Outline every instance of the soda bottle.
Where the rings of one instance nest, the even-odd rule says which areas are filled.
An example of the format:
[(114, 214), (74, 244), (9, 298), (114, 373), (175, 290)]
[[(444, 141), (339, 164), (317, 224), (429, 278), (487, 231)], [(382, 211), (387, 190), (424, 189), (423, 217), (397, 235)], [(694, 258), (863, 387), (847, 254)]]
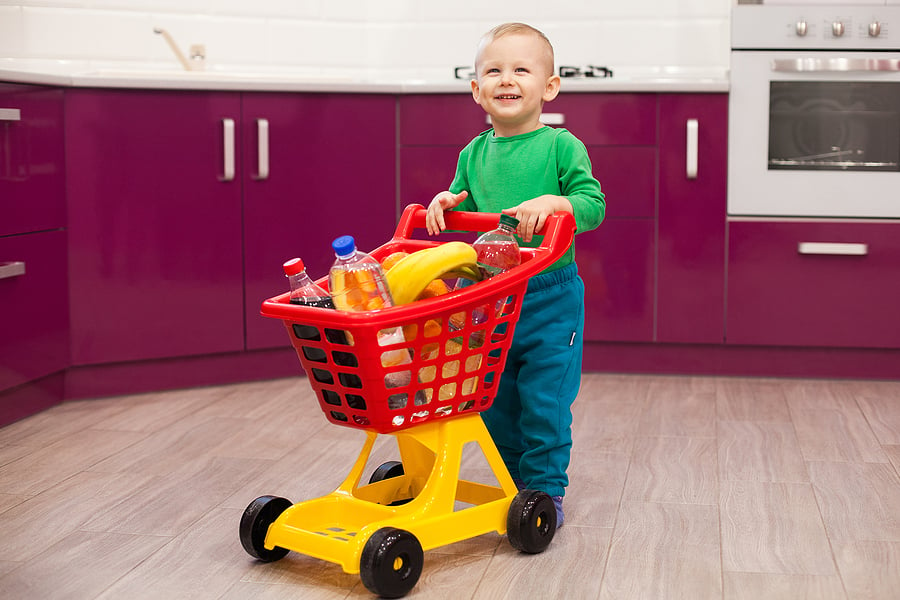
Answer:
[[(354, 238), (350, 236), (340, 236), (332, 244), (336, 257), (329, 273), (329, 286), (334, 304), (338, 310), (353, 311), (378, 310), (393, 306), (393, 300), (380, 263), (370, 255), (357, 249)], [(389, 350), (381, 354), (381, 362), (383, 366), (392, 366), (411, 363), (411, 359), (408, 352), (405, 348)], [(382, 346), (405, 343), (405, 338), (400, 326), (379, 330), (377, 337), (378, 344)], [(387, 387), (396, 387), (410, 384), (410, 370), (398, 373), (390, 373), (384, 378)]]
[[(521, 263), (521, 255), (517, 241), (514, 234), (519, 221), (513, 216), (501, 213), (497, 229), (484, 233), (472, 244), (477, 253), (477, 263), (483, 278), (490, 278), (517, 266)], [(475, 348), (479, 347), (484, 343), (485, 331), (477, 330), (470, 335), (469, 342), (469, 348)], [(483, 309), (477, 308), (472, 311), (471, 317), (473, 325), (480, 325), (488, 320), (488, 316)], [(508, 299), (497, 301), (494, 312), (499, 315)], [(458, 318), (454, 321), (454, 314), (451, 318), (451, 326), (462, 328)], [(472, 285), (467, 280), (460, 280), (461, 286)]]
[(294, 258), (284, 263), (283, 267), (285, 274), (289, 281), (291, 291), (290, 300), (292, 304), (312, 306), (334, 309), (335, 305), (329, 293), (315, 283), (307, 273), (303, 261), (299, 258)]
[(521, 263), (521, 254), (514, 234), (519, 222), (515, 217), (505, 214), (500, 214), (498, 227), (492, 231), (483, 234), (472, 244), (477, 253), (477, 262), (484, 278), (489, 278), (515, 267)]

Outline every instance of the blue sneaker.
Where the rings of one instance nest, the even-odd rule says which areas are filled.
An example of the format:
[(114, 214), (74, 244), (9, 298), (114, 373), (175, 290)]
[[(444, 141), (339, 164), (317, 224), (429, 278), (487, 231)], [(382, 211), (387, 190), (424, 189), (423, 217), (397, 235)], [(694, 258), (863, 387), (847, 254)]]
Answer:
[(563, 500), (563, 496), (553, 496), (552, 499), (556, 509), (557, 519), (557, 529), (562, 528), (564, 521), (564, 514), (562, 506)]
[(517, 478), (513, 478), (513, 481), (516, 487), (519, 491), (521, 491), (526, 488), (524, 481), (521, 479)]

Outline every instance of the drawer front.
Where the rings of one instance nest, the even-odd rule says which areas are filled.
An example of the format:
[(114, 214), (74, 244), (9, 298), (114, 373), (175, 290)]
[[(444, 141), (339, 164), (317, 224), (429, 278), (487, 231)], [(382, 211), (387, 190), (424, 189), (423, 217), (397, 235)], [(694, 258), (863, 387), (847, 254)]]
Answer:
[(735, 221), (729, 223), (729, 244), (726, 341), (733, 344), (744, 344), (900, 348), (900, 222), (837, 223), (833, 222), (773, 222)]
[(552, 102), (544, 105), (544, 112), (562, 115), (562, 126), (569, 130), (586, 145), (600, 145), (619, 146), (638, 145), (655, 146), (657, 142), (657, 94), (611, 93), (596, 94), (584, 93), (562, 93)]
[(4, 390), (64, 369), (69, 365), (68, 309), (66, 251), (66, 231), (58, 230), (46, 232), (0, 238), (0, 304), (3, 308), (0, 314), (0, 389)]
[[(551, 125), (565, 127), (587, 145), (656, 145), (657, 100), (655, 94), (595, 94), (573, 93), (560, 95), (553, 101), (544, 105), (544, 112), (553, 114)], [(399, 98), (399, 117), (400, 145), (449, 145), (461, 148), (479, 133), (489, 128), (484, 110), (475, 103), (470, 93), (454, 94), (412, 95)]]
[(63, 91), (57, 89), (0, 83), (0, 109), (7, 109), (0, 118), (0, 236), (60, 228), (65, 226), (64, 151), (63, 124)]
[(414, 146), (447, 145), (456, 147), (458, 151), (481, 132), (490, 128), (486, 121), (486, 115), (482, 108), (474, 102), (470, 93), (415, 95), (404, 96), (399, 99), (399, 138), (401, 146)]

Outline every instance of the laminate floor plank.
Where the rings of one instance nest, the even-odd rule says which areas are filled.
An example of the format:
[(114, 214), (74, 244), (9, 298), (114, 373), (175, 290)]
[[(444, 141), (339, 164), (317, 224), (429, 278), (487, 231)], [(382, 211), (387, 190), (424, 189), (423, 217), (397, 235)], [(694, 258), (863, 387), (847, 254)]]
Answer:
[(634, 449), (623, 496), (623, 501), (662, 502), (689, 504), (717, 505), (718, 485), (716, 447), (715, 438), (677, 437), (638, 437)]
[(874, 463), (810, 462), (809, 466), (812, 483), (828, 534), (833, 543), (842, 543), (850, 541), (887, 541), (900, 542), (900, 478), (891, 465)]
[[(900, 586), (900, 382), (756, 378), (585, 374), (574, 408), (573, 447), (565, 502), (566, 524), (544, 554), (521, 555), (499, 534), (491, 533), (427, 551), (421, 579), (409, 599), (498, 599), (505, 598), (777, 600), (895, 600)], [(244, 508), (256, 497), (272, 493), (298, 502), (330, 494), (347, 476), (366, 440), (363, 431), (328, 424), (306, 379), (293, 378), (69, 402), (0, 429), (0, 596), (11, 600), (73, 598), (80, 600), (142, 598), (338, 600), (372, 598), (357, 576), (345, 573), (338, 565), (293, 552), (276, 563), (255, 562), (240, 546), (237, 527)], [(463, 450), (462, 477), (490, 484), (497, 479), (477, 445)], [(363, 472), (363, 481), (383, 462), (400, 458), (394, 438), (379, 435)]]
[(718, 511), (714, 506), (636, 502), (623, 502), (612, 538), (601, 589), (600, 599), (660, 600), (722, 597), (722, 584), (718, 516)]
[(810, 575), (832, 575), (836, 573), (824, 525), (817, 509), (816, 498), (809, 484), (734, 481), (723, 482), (720, 501), (722, 549), (722, 563), (724, 571)]
[(795, 430), (791, 423), (764, 421), (734, 421), (720, 420), (718, 424), (718, 456), (719, 478), (723, 481), (802, 482), (808, 482), (809, 478), (802, 452)]
[(846, 600), (847, 598), (841, 579), (838, 575), (827, 576), (793, 575), (774, 573), (750, 573), (725, 571), (724, 576), (724, 600)]

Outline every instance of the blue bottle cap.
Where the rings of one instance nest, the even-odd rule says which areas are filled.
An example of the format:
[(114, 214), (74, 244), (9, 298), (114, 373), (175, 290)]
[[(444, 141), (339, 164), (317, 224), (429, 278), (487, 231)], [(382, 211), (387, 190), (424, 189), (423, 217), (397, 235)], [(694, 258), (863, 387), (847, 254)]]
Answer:
[(346, 256), (352, 254), (356, 249), (354, 237), (348, 235), (344, 235), (335, 239), (332, 244), (333, 249), (338, 256)]

